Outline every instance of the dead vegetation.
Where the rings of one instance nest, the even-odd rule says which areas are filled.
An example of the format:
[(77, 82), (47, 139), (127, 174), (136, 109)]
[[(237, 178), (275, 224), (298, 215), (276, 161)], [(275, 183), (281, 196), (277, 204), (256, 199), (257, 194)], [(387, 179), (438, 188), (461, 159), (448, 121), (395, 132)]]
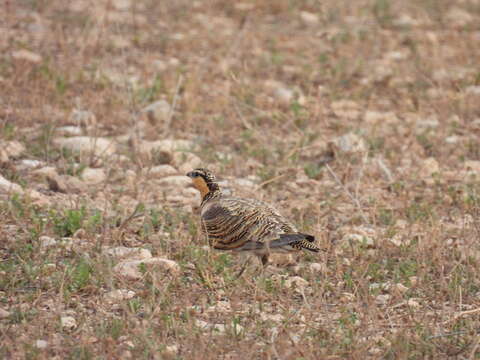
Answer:
[[(20, 0), (3, 2), (0, 43), (0, 166), (0, 357), (5, 358), (285, 359), (446, 358), (470, 359), (479, 358), (480, 166), (480, 68), (480, 3), (476, 0), (401, 1), (379, 0), (341, 1), (155, 1), (151, 0), (67, 1)], [(279, 264), (272, 276), (234, 280), (238, 260), (228, 254), (209, 251), (197, 217), (198, 196), (183, 174), (200, 164), (224, 176), (223, 185), (235, 193), (273, 202), (303, 230), (316, 235), (325, 251), (319, 255), (301, 254), (296, 264)]]

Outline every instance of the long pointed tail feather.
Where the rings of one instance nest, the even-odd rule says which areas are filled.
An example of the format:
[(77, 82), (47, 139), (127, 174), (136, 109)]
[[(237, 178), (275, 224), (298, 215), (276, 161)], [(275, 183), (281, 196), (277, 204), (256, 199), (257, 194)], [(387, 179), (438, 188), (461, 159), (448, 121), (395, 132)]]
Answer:
[(271, 240), (268, 244), (256, 242), (249, 242), (242, 246), (239, 250), (244, 251), (265, 249), (263, 248), (267, 247), (273, 249), (289, 245), (299, 249), (303, 249), (308, 250), (314, 252), (318, 252), (320, 249), (314, 244), (315, 238), (314, 236), (300, 233), (294, 234), (280, 234), (279, 239)]
[(300, 249), (307, 250), (314, 252), (319, 252), (320, 249), (313, 243), (315, 241), (315, 237), (311, 235), (305, 234), (281, 234), (279, 239), (283, 239), (281, 237), (292, 238), (294, 235), (297, 239), (300, 235), (300, 239), (295, 241), (295, 240), (290, 243), (292, 246)]
[(303, 235), (307, 241), (312, 242), (316, 241), (315, 240), (315, 237), (313, 235), (305, 234), (301, 233), (301, 235)]

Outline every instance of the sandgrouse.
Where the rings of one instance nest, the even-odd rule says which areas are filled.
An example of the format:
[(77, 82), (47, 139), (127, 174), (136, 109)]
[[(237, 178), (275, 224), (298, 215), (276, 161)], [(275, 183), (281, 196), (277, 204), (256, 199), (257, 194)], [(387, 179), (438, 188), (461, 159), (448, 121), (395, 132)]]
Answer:
[(228, 196), (223, 194), (214, 174), (206, 169), (198, 168), (186, 174), (193, 181), (193, 185), (201, 193), (201, 210), (202, 229), (207, 235), (210, 246), (218, 250), (229, 250), (239, 252), (252, 252), (260, 258), (265, 267), (268, 263), (269, 253), (288, 253), (303, 250), (318, 252), (319, 248), (315, 244), (314, 236), (298, 232), (295, 226), (287, 220), (272, 206), (262, 201)]

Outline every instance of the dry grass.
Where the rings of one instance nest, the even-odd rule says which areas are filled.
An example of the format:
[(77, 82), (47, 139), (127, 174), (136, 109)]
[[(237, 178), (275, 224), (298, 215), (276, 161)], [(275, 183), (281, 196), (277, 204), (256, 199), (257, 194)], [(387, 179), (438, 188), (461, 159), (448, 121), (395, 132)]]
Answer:
[[(480, 1), (413, 0), (305, 1), (269, 0), (245, 1), (16, 0), (2, 2), (0, 73), (0, 132), (4, 140), (18, 140), (27, 148), (20, 158), (40, 160), (64, 173), (76, 175), (76, 166), (104, 166), (109, 180), (80, 194), (51, 194), (43, 181), (16, 166), (19, 158), (2, 165), (3, 177), (41, 192), (52, 201), (40, 206), (27, 197), (10, 195), (0, 202), (0, 308), (9, 312), (0, 322), (0, 358), (270, 359), (479, 358), (480, 296), (480, 179), (480, 67)], [(315, 234), (326, 251), (318, 256), (300, 255), (298, 266), (267, 277), (234, 279), (236, 258), (206, 250), (196, 213), (165, 200), (175, 189), (158, 186), (143, 173), (157, 160), (137, 156), (135, 143), (166, 138), (189, 139), (200, 145), (193, 153), (226, 178), (256, 175), (258, 188), (245, 194), (275, 203), (304, 230)], [(56, 128), (72, 124), (72, 109), (90, 110), (98, 121), (85, 129), (88, 135), (119, 139), (126, 134), (131, 138), (117, 150), (123, 160), (110, 160), (98, 165), (52, 146)], [(182, 267), (179, 276), (147, 270), (141, 281), (127, 281), (111, 270), (116, 261), (99, 251), (105, 246), (142, 246), (157, 256), (175, 260)], [(148, 122), (140, 110), (159, 98), (176, 105), (164, 123)], [(115, 288), (135, 291), (135, 297), (111, 304), (104, 295)], [(42, 234), (57, 238), (57, 245), (43, 250), (38, 241)], [(338, 138), (347, 133), (359, 147), (347, 151)], [(62, 327), (60, 317), (74, 317), (76, 328)], [(26, 49), (42, 57), (25, 59), (14, 52)], [(205, 330), (200, 321), (225, 326)], [(309, 282), (290, 285), (296, 275)], [(138, 215), (126, 221), (139, 202)], [(36, 341), (46, 340), (46, 349)]]

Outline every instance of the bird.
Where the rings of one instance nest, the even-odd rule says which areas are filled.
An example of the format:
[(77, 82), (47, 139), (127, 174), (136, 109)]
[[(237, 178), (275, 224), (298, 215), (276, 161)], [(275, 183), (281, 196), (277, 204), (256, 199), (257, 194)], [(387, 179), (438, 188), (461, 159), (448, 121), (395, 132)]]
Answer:
[(299, 232), (295, 226), (284, 217), (272, 206), (262, 201), (248, 198), (233, 197), (223, 193), (213, 173), (206, 168), (197, 168), (185, 174), (192, 179), (193, 186), (200, 192), (201, 199), (200, 211), (202, 230), (207, 236), (210, 247), (217, 250), (254, 253), (260, 260), (264, 268), (268, 265), (270, 253), (291, 253), (306, 250), (317, 253), (320, 249), (315, 243), (315, 236)]

